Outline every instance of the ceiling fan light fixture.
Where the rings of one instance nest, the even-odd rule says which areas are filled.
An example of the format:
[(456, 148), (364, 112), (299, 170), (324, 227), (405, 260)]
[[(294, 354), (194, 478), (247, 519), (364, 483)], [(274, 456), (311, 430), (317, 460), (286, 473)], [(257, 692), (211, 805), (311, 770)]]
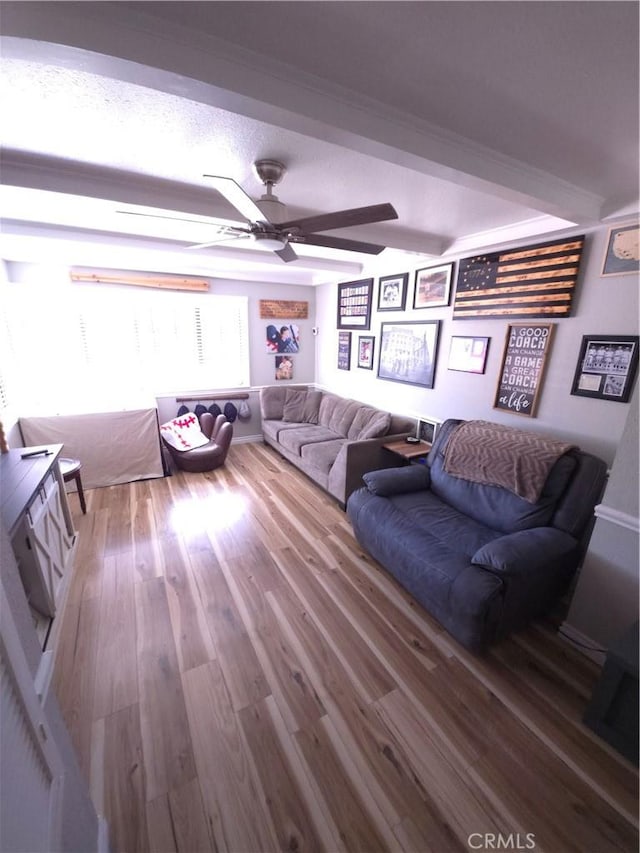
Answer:
[(258, 233), (253, 233), (253, 238), (263, 248), (275, 251), (279, 251), (285, 248), (287, 241), (286, 239), (273, 234)]

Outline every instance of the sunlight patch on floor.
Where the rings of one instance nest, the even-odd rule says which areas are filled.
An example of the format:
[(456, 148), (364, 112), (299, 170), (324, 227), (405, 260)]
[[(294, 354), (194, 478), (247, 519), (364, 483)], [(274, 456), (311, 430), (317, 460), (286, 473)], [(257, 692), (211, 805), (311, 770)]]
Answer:
[(175, 532), (180, 535), (187, 536), (213, 529), (223, 529), (232, 525), (240, 519), (248, 509), (248, 502), (244, 497), (226, 492), (220, 492), (203, 499), (199, 498), (181, 499), (171, 510), (170, 517), (171, 525)]

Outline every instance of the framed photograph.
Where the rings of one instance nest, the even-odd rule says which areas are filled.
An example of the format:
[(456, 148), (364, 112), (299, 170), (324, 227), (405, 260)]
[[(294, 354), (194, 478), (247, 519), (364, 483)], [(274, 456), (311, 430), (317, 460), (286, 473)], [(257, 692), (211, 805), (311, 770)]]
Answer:
[(572, 387), (570, 394), (627, 403), (630, 397), (638, 365), (639, 336), (615, 335), (587, 335), (583, 337)]
[(640, 270), (640, 225), (635, 224), (610, 228), (601, 276), (609, 276), (625, 274), (637, 274)]
[(441, 423), (442, 422), (426, 418), (420, 418), (417, 423), (416, 437), (420, 440), (432, 446)]
[(555, 324), (519, 323), (508, 325), (502, 363), (493, 407), (523, 416), (534, 417), (536, 410), (546, 363), (549, 353)]
[(266, 348), (268, 353), (299, 353), (300, 334), (298, 325), (294, 323), (282, 323), (278, 325), (270, 324), (266, 326)]
[(382, 277), (379, 279), (378, 300), (377, 311), (396, 311), (405, 309), (409, 274), (404, 273), (399, 275)]
[(340, 331), (338, 334), (338, 369), (343, 370), (350, 370), (351, 352), (351, 332)]
[(440, 321), (429, 321), (421, 322), (403, 321), (395, 323), (382, 323), (379, 361), (378, 362), (378, 378), (429, 388), (433, 388), (434, 382)]
[(481, 374), (485, 372), (486, 361), (490, 337), (474, 337), (452, 336), (450, 346), (448, 368), (449, 370)]
[(275, 356), (275, 380), (289, 380), (293, 379), (294, 369), (294, 361), (289, 355), (283, 355), (279, 356)]
[(370, 326), (373, 286), (373, 278), (372, 278), (338, 284), (338, 300), (337, 329), (353, 329), (368, 330)]
[(372, 336), (359, 336), (358, 341), (358, 353), (357, 364), (358, 368), (369, 369), (369, 370), (373, 369), (374, 363), (374, 358), (375, 338)]
[(451, 285), (454, 264), (450, 263), (436, 267), (417, 270), (415, 276), (415, 284), (413, 304), (414, 309), (448, 306), (450, 301)]

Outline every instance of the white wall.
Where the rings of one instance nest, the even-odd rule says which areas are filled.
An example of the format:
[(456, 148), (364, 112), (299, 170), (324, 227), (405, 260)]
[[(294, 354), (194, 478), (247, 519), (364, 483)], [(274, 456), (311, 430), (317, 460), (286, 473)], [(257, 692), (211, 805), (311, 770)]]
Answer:
[[(522, 417), (492, 408), (501, 362), (508, 320), (452, 320), (452, 307), (414, 310), (410, 307), (404, 312), (376, 312), (378, 268), (374, 262), (361, 277), (374, 276), (375, 281), (371, 331), (352, 333), (352, 359), (350, 372), (337, 370), (337, 282), (318, 288), (317, 299), (318, 350), (317, 383), (339, 393), (410, 416), (478, 418), (543, 432), (572, 441), (611, 464), (629, 412), (629, 404), (572, 396), (570, 391), (583, 334), (638, 334), (638, 277), (631, 275), (602, 278), (600, 273), (609, 227), (600, 227), (588, 232), (574, 230), (573, 234), (586, 233), (585, 246), (573, 304), (572, 316), (556, 320), (553, 340), (535, 418)], [(440, 336), (434, 388), (428, 389), (376, 378), (381, 322), (441, 319)], [(451, 335), (475, 335), (491, 337), (485, 375), (455, 372), (446, 368)], [(377, 338), (374, 371), (357, 368), (356, 354), (358, 334), (373, 334)], [(410, 272), (407, 306), (412, 305), (415, 268), (387, 269), (384, 274)], [(530, 245), (546, 238), (508, 245)], [(436, 261), (419, 267), (439, 265)], [(478, 253), (469, 251), (464, 257)], [(459, 255), (445, 260), (457, 260)]]
[(639, 439), (638, 418), (638, 386), (631, 402), (626, 425), (610, 475), (609, 481), (601, 503), (596, 512), (596, 522), (565, 625), (570, 634), (589, 640), (591, 645), (608, 648), (638, 619), (639, 583), (638, 556), (640, 552), (639, 533), (640, 521), (639, 517), (638, 458)]
[[(283, 318), (279, 320), (260, 319), (259, 301), (263, 299), (303, 301), (308, 303), (308, 319), (294, 319), (300, 330), (300, 352), (292, 356), (294, 363), (294, 382), (313, 383), (315, 376), (315, 352), (316, 340), (311, 332), (315, 322), (315, 288), (301, 285), (238, 281), (213, 278), (210, 282), (210, 294), (247, 296), (249, 302), (250, 384), (253, 389), (275, 382), (275, 355), (266, 351), (266, 328), (269, 323), (280, 325), (295, 318)], [(69, 287), (69, 268), (61, 266), (48, 266), (36, 264), (10, 263), (2, 266), (8, 280), (18, 283)], [(236, 440), (261, 434), (258, 400), (258, 390), (251, 390), (249, 402), (252, 414), (249, 421), (237, 420), (234, 426), (234, 435)], [(13, 410), (5, 414), (5, 425), (9, 446), (19, 446), (23, 443), (16, 423), (21, 413)], [(174, 396), (164, 395), (158, 398), (159, 419), (163, 422), (175, 416), (178, 405)], [(194, 389), (186, 387), (174, 389), (177, 395), (190, 394), (195, 390), (203, 392), (207, 389)], [(28, 334), (28, 318), (25, 318), (25, 333)], [(233, 359), (233, 352), (225, 356)], [(37, 400), (37, 389), (32, 390)], [(95, 285), (81, 285), (86, 288)], [(224, 406), (224, 400), (219, 405)]]

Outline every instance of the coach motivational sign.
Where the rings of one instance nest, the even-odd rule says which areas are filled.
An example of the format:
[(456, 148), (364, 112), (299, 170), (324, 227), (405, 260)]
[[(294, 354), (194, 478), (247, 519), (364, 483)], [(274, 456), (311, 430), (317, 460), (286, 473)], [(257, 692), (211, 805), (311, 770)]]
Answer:
[(554, 324), (540, 324), (525, 323), (508, 325), (502, 365), (493, 408), (501, 409), (525, 416), (534, 417), (547, 356), (549, 352)]

